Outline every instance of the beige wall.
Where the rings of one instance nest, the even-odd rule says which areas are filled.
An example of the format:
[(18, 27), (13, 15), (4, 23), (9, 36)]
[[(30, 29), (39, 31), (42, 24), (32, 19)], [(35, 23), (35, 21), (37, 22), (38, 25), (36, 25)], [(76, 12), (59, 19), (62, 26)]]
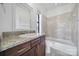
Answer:
[(14, 4), (4, 4), (2, 7), (0, 3), (0, 32), (7, 31), (12, 31), (12, 5)]
[(42, 21), (41, 28), (42, 26), (41, 30), (42, 28), (42, 33), (44, 33), (45, 35), (46, 31), (46, 27), (47, 29), (46, 24), (47, 26), (46, 21), (47, 23), (46, 19), (47, 21), (47, 17), (43, 15), (42, 14), (42, 18), (41, 21), (42, 19), (41, 23)]
[(56, 37), (56, 27), (57, 29), (56, 19), (58, 18), (54, 17), (49, 17), (51, 18), (47, 18), (47, 28), (46, 35), (50, 37), (51, 36), (52, 37)]
[(78, 32), (77, 36), (78, 46), (78, 57), (79, 55), (79, 4), (76, 6), (78, 7), (77, 11), (78, 9), (78, 15), (77, 13), (78, 17), (77, 15), (78, 19)]

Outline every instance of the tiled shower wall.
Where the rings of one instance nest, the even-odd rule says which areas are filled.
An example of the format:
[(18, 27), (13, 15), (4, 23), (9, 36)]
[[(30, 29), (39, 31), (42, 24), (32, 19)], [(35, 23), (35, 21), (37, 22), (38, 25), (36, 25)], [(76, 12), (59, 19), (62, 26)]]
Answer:
[(78, 39), (77, 36), (78, 36), (77, 32), (78, 34), (78, 4), (75, 4), (74, 9), (73, 7), (72, 19), (72, 34), (71, 32), (72, 36), (71, 37), (72, 41), (75, 45), (76, 47), (78, 43), (78, 41), (77, 43)]
[(52, 37), (60, 39), (69, 40), (71, 40), (71, 35), (73, 34), (71, 34), (72, 20), (72, 12), (69, 12), (59, 15), (53, 17), (53, 16), (48, 18), (47, 21), (47, 33), (46, 33), (48, 37)]

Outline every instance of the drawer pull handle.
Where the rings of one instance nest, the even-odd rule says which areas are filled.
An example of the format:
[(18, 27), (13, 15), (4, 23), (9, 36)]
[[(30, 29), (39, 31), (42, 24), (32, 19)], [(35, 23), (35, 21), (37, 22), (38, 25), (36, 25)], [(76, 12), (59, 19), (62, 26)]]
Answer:
[(19, 53), (23, 51), (27, 49), (25, 48), (22, 49), (17, 52)]

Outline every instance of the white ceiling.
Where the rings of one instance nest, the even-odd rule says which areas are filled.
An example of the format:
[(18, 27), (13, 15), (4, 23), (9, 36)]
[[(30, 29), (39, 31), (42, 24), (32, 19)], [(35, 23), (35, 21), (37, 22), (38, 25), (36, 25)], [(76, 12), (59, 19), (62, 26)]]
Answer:
[[(68, 9), (68, 8), (71, 8), (72, 9), (71, 7), (72, 5), (75, 5), (71, 3), (31, 3), (29, 4), (31, 7), (38, 9), (41, 13), (44, 14), (45, 16), (48, 16), (48, 14), (55, 10), (55, 9), (59, 8), (60, 9), (61, 7), (67, 8)], [(70, 7), (68, 7), (68, 8), (63, 6), (70, 6)], [(70, 5), (71, 5), (71, 6)], [(63, 9), (63, 8), (62, 8)], [(51, 12), (50, 11), (51, 11)]]
[(64, 3), (35, 3), (37, 4), (33, 4), (39, 9), (40, 6), (40, 10), (41, 9), (45, 11), (50, 11), (50, 10), (63, 5), (68, 5)]

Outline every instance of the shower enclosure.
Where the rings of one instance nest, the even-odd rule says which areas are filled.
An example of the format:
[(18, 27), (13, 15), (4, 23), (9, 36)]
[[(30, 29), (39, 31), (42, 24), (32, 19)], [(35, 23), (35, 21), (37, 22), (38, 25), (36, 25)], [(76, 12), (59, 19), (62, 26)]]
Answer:
[(46, 37), (47, 41), (46, 39), (47, 46), (47, 50), (46, 48), (47, 55), (49, 55), (54, 56), (52, 55), (56, 56), (60, 56), (58, 55), (65, 56), (70, 56), (68, 55), (72, 56), (70, 55), (75, 56), (73, 55), (78, 56), (79, 54), (79, 35), (78, 37), (79, 33), (79, 4), (75, 3), (71, 5), (73, 5), (72, 11), (67, 12), (60, 15), (55, 16), (51, 17), (48, 18), (47, 23), (47, 33), (46, 31), (47, 39)]

